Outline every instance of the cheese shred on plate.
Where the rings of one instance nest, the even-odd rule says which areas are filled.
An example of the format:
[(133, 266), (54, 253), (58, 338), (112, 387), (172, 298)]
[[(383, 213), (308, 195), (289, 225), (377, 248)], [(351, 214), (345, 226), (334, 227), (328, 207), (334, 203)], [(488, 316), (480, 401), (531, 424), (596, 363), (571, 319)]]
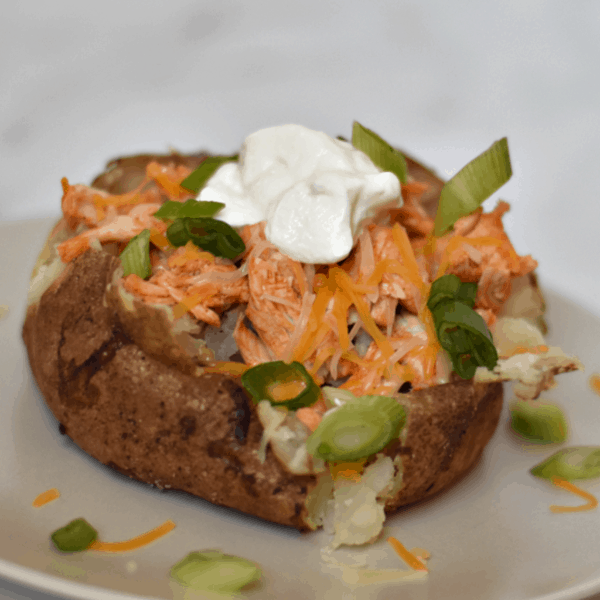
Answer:
[(96, 540), (88, 547), (91, 550), (114, 553), (125, 552), (138, 549), (162, 537), (171, 531), (176, 527), (175, 523), (171, 520), (167, 520), (161, 525), (147, 532), (129, 540), (118, 542), (103, 542)]
[(391, 536), (387, 540), (388, 542), (402, 559), (406, 562), (408, 566), (415, 570), (419, 570), (428, 571), (427, 567), (411, 552), (403, 546), (402, 542)]
[(596, 394), (600, 395), (600, 375), (598, 374), (594, 374), (589, 378), (589, 383), (591, 388)]
[(60, 492), (55, 488), (51, 488), (39, 494), (33, 501), (32, 506), (37, 508), (43, 506), (48, 503), (60, 497)]
[(567, 506), (551, 505), (550, 510), (555, 513), (578, 512), (595, 509), (598, 505), (598, 501), (595, 496), (585, 491), (566, 480), (558, 477), (553, 477), (551, 482), (555, 485), (587, 500), (586, 504), (578, 506)]

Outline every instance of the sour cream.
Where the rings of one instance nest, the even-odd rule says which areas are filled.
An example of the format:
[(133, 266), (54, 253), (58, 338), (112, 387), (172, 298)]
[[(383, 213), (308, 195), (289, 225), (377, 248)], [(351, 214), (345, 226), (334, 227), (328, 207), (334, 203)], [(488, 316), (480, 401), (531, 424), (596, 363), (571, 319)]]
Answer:
[(220, 167), (200, 193), (199, 200), (224, 202), (226, 206), (215, 217), (235, 227), (266, 221), (265, 237), (285, 254), (298, 261), (317, 264), (330, 264), (345, 258), (351, 251), (367, 220), (377, 216), (381, 211), (402, 206), (400, 182), (395, 174), (381, 171), (366, 155), (347, 142), (334, 139), (323, 133), (297, 125), (285, 125), (261, 130), (250, 135), (243, 144), (238, 162), (227, 163)]

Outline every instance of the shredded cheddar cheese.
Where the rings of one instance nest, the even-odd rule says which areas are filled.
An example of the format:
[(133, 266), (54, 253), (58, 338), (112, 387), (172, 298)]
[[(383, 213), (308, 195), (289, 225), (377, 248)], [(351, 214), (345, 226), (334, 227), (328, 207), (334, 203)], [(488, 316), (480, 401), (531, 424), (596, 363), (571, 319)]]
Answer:
[[(423, 347), (422, 352), (424, 356), (424, 370), (426, 379), (432, 378), (435, 374), (437, 356), (441, 349), (435, 328), (432, 315), (428, 307), (424, 304), (418, 316), (424, 325), (427, 335), (428, 341), (427, 345)], [(425, 297), (429, 297), (429, 289)]]
[(178, 304), (173, 307), (173, 315), (175, 319), (179, 319), (188, 312), (192, 311), (194, 308), (204, 300), (214, 295), (214, 293), (203, 291), (204, 292), (199, 292), (185, 296)]
[[(315, 342), (317, 335), (317, 331), (326, 328), (325, 335), (329, 330), (329, 326), (322, 322), (330, 301), (333, 297), (334, 293), (327, 285), (321, 285), (318, 290), (309, 315), (309, 322), (293, 353), (292, 360), (302, 362), (310, 357), (316, 346)], [(315, 284), (317, 284), (317, 275), (315, 278)]]
[(188, 261), (195, 260), (202, 260), (215, 263), (215, 256), (209, 252), (200, 250), (191, 240), (184, 245), (182, 254), (176, 254), (168, 258), (167, 263), (169, 268), (180, 267), (185, 265)]
[(397, 223), (393, 227), (392, 232), (394, 241), (399, 250), (410, 275), (410, 281), (421, 291), (422, 296), (426, 296), (425, 292), (427, 287), (420, 274), (418, 264), (407, 234), (405, 229)]
[(126, 552), (138, 549), (162, 537), (171, 531), (176, 527), (175, 522), (168, 520), (161, 525), (147, 532), (129, 540), (118, 542), (103, 542), (96, 540), (89, 547), (90, 550), (113, 553)]
[(410, 281), (414, 284), (417, 284), (413, 280), (413, 275), (410, 270), (398, 261), (393, 259), (385, 259), (376, 265), (371, 275), (366, 279), (366, 284), (370, 286), (374, 286), (379, 284), (386, 273), (390, 273), (399, 275)]
[(341, 290), (355, 307), (362, 321), (364, 328), (378, 345), (387, 360), (394, 352), (393, 348), (388, 340), (378, 327), (370, 313), (369, 308), (365, 300), (360, 296), (348, 274), (338, 267), (333, 267), (331, 270), (335, 281)]
[(150, 179), (155, 181), (166, 193), (171, 200), (178, 201), (190, 196), (190, 191), (180, 186), (181, 182), (189, 175), (189, 170), (185, 169), (186, 174), (181, 174), (177, 176), (166, 167), (155, 161), (150, 161), (146, 167), (146, 176)]
[(291, 261), (291, 265), (298, 282), (300, 294), (303, 297), (307, 292), (307, 287), (306, 276), (304, 272), (300, 263), (296, 261)]
[(172, 247), (168, 239), (160, 232), (155, 228), (150, 229), (150, 240), (155, 246), (164, 251)]
[(598, 374), (594, 374), (589, 378), (589, 383), (591, 388), (596, 394), (600, 395), (600, 375)]
[(406, 562), (408, 566), (415, 570), (428, 571), (427, 567), (413, 554), (408, 550), (404, 547), (400, 541), (393, 537), (388, 537), (387, 541), (390, 544), (400, 557), (400, 558)]
[(334, 346), (325, 346), (319, 350), (316, 357), (312, 368), (308, 370), (309, 374), (314, 378), (327, 359), (334, 355), (337, 350)]
[(138, 204), (144, 202), (146, 198), (142, 195), (142, 191), (150, 181), (147, 177), (133, 190), (124, 194), (116, 195), (104, 196), (100, 194), (95, 194), (93, 198), (94, 204), (99, 208), (104, 208), (110, 206), (117, 207)]
[(33, 501), (32, 506), (37, 508), (42, 506), (60, 497), (60, 492), (55, 488), (51, 488), (39, 494)]
[(329, 468), (333, 479), (345, 479), (360, 482), (366, 458), (355, 462), (346, 462), (330, 463)]
[(431, 556), (430, 552), (429, 552), (425, 549), (419, 547), (415, 547), (409, 551), (419, 559), (423, 561), (429, 560)]
[(333, 307), (332, 311), (336, 321), (339, 344), (342, 350), (345, 351), (349, 349), (350, 345), (350, 341), (348, 333), (348, 328), (347, 313), (350, 303), (346, 297), (342, 294), (340, 290), (335, 290)]
[(555, 485), (580, 497), (588, 501), (584, 504), (579, 506), (567, 506), (551, 505), (550, 508), (551, 512), (557, 513), (578, 512), (595, 509), (598, 505), (598, 500), (591, 494), (585, 491), (566, 480), (558, 477), (553, 477), (551, 482)]

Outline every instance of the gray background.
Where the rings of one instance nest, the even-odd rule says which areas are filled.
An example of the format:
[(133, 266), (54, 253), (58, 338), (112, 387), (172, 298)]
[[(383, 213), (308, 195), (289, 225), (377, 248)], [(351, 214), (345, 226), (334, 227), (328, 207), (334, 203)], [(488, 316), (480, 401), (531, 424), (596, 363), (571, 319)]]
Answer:
[[(97, 4), (60, 0), (52, 2), (15, 2), (3, 8), (0, 24), (0, 222), (58, 214), (62, 175), (74, 182), (88, 182), (112, 156), (134, 152), (207, 149), (224, 154), (235, 150), (246, 135), (264, 126), (295, 122), (333, 134), (350, 134), (352, 121), (357, 119), (448, 177), (499, 137), (508, 136), (515, 176), (498, 194), (513, 205), (504, 222), (520, 254), (532, 253), (540, 262), (541, 282), (600, 316), (598, 163), (600, 158), (600, 84), (597, 71), (600, 57), (600, 3), (591, 1), (571, 3), (518, 0), (499, 2), (306, 1), (285, 3), (277, 0), (198, 2), (105, 1)], [(0, 600), (30, 598), (45, 600), (49, 597), (0, 579)]]

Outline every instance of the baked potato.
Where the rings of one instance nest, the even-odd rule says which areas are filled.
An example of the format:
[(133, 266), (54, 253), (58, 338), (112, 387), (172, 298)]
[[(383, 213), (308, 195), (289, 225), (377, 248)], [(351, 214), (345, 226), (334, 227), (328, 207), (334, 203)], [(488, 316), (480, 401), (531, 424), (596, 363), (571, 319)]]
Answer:
[[(318, 469), (292, 472), (273, 443), (265, 449), (265, 426), (238, 377), (205, 369), (215, 361), (239, 361), (240, 355), (224, 323), (238, 320), (239, 306), (229, 306), (219, 315), (224, 329), (200, 322), (188, 313), (175, 319), (171, 308), (147, 303), (124, 289), (118, 243), (93, 244), (66, 264), (57, 253), (57, 245), (79, 234), (64, 217), (53, 229), (34, 271), (23, 335), (33, 375), (62, 432), (98, 461), (128, 476), (163, 489), (180, 489), (215, 503), (301, 530), (313, 529), (323, 523), (322, 507), (317, 506), (323, 475)], [(503, 375), (499, 374), (495, 381), (479, 382), (451, 376), (447, 383), (431, 386), (403, 386), (393, 394), (409, 415), (401, 435), (365, 463), (366, 468), (388, 457), (388, 481), (378, 492), (379, 504), (387, 513), (437, 494), (462, 477), (477, 461), (498, 425), (503, 399)], [(110, 194), (125, 194), (139, 187), (150, 162), (196, 168), (207, 154), (173, 155), (144, 155), (113, 160), (91, 186)], [(415, 180), (429, 179), (426, 211), (433, 215), (442, 183), (436, 176), (414, 161), (408, 160), (409, 174)], [(534, 321), (542, 317), (543, 303), (532, 274), (520, 277), (515, 288), (528, 296), (527, 316)], [(293, 424), (307, 436), (311, 433), (303, 422)]]

